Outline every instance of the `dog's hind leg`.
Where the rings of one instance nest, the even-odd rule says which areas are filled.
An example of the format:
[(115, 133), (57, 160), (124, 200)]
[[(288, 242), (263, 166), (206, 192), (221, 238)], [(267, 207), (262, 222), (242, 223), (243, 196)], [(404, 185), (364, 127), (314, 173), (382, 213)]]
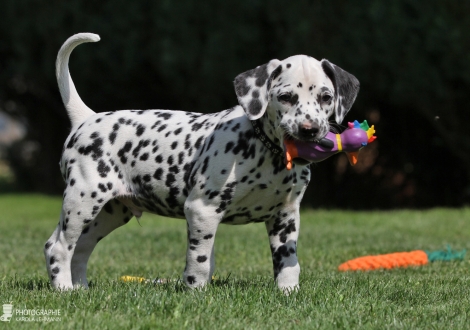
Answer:
[(104, 205), (113, 198), (112, 183), (104, 184), (99, 182), (97, 191), (93, 189), (96, 183), (91, 184), (87, 184), (84, 179), (81, 180), (69, 179), (64, 196), (59, 225), (45, 246), (46, 265), (52, 285), (56, 288), (65, 289), (69, 289), (73, 287), (72, 281), (71, 264), (72, 259), (77, 242), (82, 234), (88, 230), (92, 222), (99, 213)]
[(65, 222), (64, 210), (62, 209), (59, 223), (51, 236), (46, 243), (44, 249), (44, 253), (46, 261), (46, 266), (51, 283), (56, 288), (68, 289), (72, 287), (70, 275), (69, 257), (67, 251), (73, 249), (73, 244), (69, 245), (69, 248), (61, 246), (64, 241), (64, 230), (66, 230), (67, 225)]
[(186, 202), (185, 207), (185, 214), (187, 218), (188, 230), (188, 246), (186, 258), (186, 265), (183, 276), (183, 279), (188, 286), (192, 288), (204, 286), (211, 281), (211, 277), (215, 269), (214, 240), (218, 225), (221, 219), (220, 215), (214, 210), (211, 212), (210, 208), (203, 204), (204, 202), (196, 198), (195, 200)]
[(71, 265), (72, 283), (74, 287), (79, 286), (87, 287), (88, 285), (86, 273), (87, 273), (87, 264), (90, 256), (98, 242), (114, 230), (128, 222), (133, 217), (133, 213), (127, 207), (117, 200), (112, 200), (106, 203), (98, 215), (89, 226), (84, 230), (82, 232), (77, 242), (72, 259)]

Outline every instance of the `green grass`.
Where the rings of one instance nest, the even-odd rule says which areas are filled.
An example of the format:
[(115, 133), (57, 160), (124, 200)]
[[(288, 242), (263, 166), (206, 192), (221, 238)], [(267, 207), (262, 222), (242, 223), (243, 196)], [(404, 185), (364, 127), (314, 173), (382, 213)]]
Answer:
[[(437, 262), (423, 267), (361, 273), (339, 273), (337, 266), (346, 260), (363, 255), (423, 249), (428, 250), (444, 249), (448, 243), (455, 249), (470, 249), (470, 209), (380, 212), (303, 211), (299, 244), (299, 257), (301, 265), (301, 290), (288, 296), (281, 294), (273, 282), (268, 240), (263, 224), (240, 226), (220, 226), (216, 239), (217, 281), (203, 290), (188, 291), (180, 282), (154, 286), (149, 284), (122, 283), (117, 280), (122, 275), (130, 275), (178, 279), (183, 271), (186, 245), (186, 226), (184, 221), (144, 215), (139, 224), (133, 219), (127, 226), (116, 231), (99, 244), (89, 263), (90, 289), (59, 293), (51, 289), (47, 280), (42, 248), (58, 221), (60, 199), (41, 196), (2, 195), (0, 199), (0, 304), (11, 302), (15, 308), (36, 309), (61, 309), (61, 321), (48, 323), (47, 329), (192, 329), (274, 329), (278, 328), (363, 329), (461, 329), (469, 328), (470, 300), (470, 257), (461, 262)], [(0, 321), (0, 329), (45, 328), (46, 324), (41, 322), (29, 323), (12, 320), (10, 324)]]

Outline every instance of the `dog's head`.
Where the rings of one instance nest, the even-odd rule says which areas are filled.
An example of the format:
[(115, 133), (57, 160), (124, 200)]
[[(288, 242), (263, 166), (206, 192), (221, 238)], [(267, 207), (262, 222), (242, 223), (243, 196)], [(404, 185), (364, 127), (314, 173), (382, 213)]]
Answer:
[(311, 57), (303, 55), (296, 55), (281, 61), (275, 59), (266, 64), (236, 76), (235, 83), (235, 89), (239, 103), (243, 108), (250, 120), (255, 120), (266, 114), (274, 126), (275, 133), (281, 142), (287, 137), (307, 141), (312, 141), (323, 138), (330, 129), (329, 119), (334, 112), (336, 121), (339, 125), (352, 106), (359, 90), (359, 81), (352, 75), (326, 60), (319, 61)]

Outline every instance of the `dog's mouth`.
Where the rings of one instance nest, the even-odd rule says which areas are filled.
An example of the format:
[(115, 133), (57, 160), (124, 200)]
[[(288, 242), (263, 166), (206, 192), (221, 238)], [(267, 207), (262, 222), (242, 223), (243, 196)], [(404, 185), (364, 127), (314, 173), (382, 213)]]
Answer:
[(281, 130), (282, 128), (284, 140), (296, 141), (305, 142), (315, 143), (319, 143), (331, 128), (325, 132), (323, 131), (325, 130), (320, 130), (317, 134), (308, 136), (302, 136), (297, 133), (292, 132), (289, 127), (282, 125), (281, 126)]

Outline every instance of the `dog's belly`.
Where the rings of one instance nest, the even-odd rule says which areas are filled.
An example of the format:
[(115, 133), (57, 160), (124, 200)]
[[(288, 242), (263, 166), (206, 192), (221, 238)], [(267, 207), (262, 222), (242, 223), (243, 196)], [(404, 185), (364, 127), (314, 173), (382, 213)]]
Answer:
[[(264, 222), (278, 215), (278, 211), (283, 207), (292, 203), (294, 197), (289, 195), (276, 198), (275, 196), (267, 196), (266, 200), (259, 199), (259, 192), (255, 192), (244, 196), (240, 196), (235, 193), (230, 204), (224, 211), (220, 213), (221, 217), (220, 222), (224, 224), (235, 225), (239, 225)], [(131, 210), (134, 215), (138, 218), (145, 212), (173, 218), (185, 218), (184, 209), (184, 200), (174, 204), (170, 208), (166, 201), (170, 197), (167, 195), (163, 196), (159, 196), (155, 194), (146, 194), (129, 197), (117, 197), (117, 199)], [(251, 201), (248, 204), (247, 200)]]
[(160, 198), (155, 195), (150, 196), (118, 197), (117, 199), (131, 210), (132, 213), (138, 218), (140, 218), (143, 212), (147, 212), (163, 216), (177, 218), (184, 218), (183, 205), (179, 205), (171, 208), (164, 204)]

